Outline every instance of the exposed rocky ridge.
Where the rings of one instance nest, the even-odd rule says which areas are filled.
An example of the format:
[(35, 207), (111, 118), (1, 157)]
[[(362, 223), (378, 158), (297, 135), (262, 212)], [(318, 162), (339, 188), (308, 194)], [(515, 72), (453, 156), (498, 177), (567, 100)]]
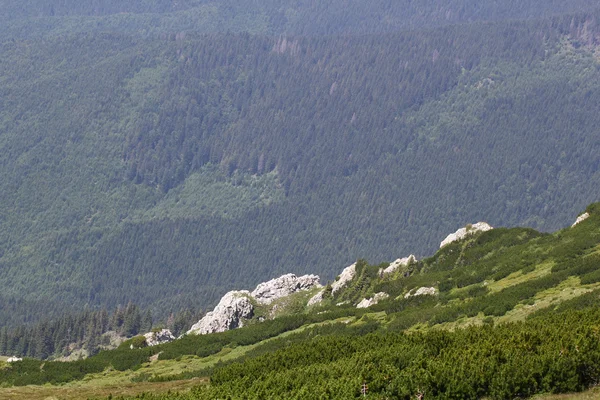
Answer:
[(416, 296), (429, 295), (434, 296), (432, 295), (437, 295), (438, 291), (435, 287), (421, 287), (414, 291), (414, 289), (408, 292), (404, 297), (405, 298), (415, 297)]
[(398, 259), (391, 263), (388, 267), (384, 269), (380, 269), (379, 274), (381, 277), (392, 274), (397, 271), (400, 267), (404, 267), (417, 262), (417, 258), (411, 254), (410, 256), (403, 258)]
[(380, 301), (389, 297), (390, 296), (386, 293), (384, 292), (380, 292), (375, 294), (372, 298), (366, 299), (366, 298), (362, 300), (357, 304), (356, 308), (367, 308), (378, 303)]
[(586, 213), (582, 214), (579, 216), (578, 217), (571, 227), (574, 227), (580, 223), (584, 221), (591, 216), (590, 215), (588, 212), (584, 212)]
[(355, 263), (345, 268), (339, 276), (339, 279), (335, 281), (332, 285), (332, 294), (334, 294), (340, 290), (344, 287), (353, 279), (356, 274), (356, 263)]
[(261, 305), (269, 305), (274, 301), (300, 291), (310, 290), (311, 288), (321, 287), (318, 276), (314, 275), (305, 275), (299, 277), (293, 274), (287, 274), (266, 282), (261, 283), (251, 292), (245, 290), (239, 291), (230, 291), (223, 297), (213, 311), (209, 312), (199, 321), (188, 330), (187, 334), (204, 334), (222, 332), (244, 326), (244, 321), (254, 316), (254, 308), (253, 301)]
[(244, 319), (250, 318), (253, 314), (254, 308), (249, 298), (251, 293), (248, 291), (230, 291), (223, 297), (213, 311), (209, 312), (197, 323), (193, 325), (187, 333), (190, 334), (205, 334), (218, 332), (222, 332), (239, 327), (243, 326)]
[[(309, 307), (322, 303), (326, 291), (319, 282), (319, 277), (315, 275), (305, 275), (299, 277), (293, 274), (288, 274), (259, 284), (252, 292), (246, 291), (233, 291), (226, 294), (221, 300), (214, 310), (208, 313), (188, 331), (188, 333), (203, 334), (221, 332), (243, 326), (245, 321), (254, 315), (255, 306), (271, 306), (269, 309), (271, 317), (275, 316), (274, 310), (281, 304), (271, 305), (276, 300), (281, 299), (298, 292), (318, 288), (322, 288), (307, 301), (306, 306)], [(473, 234), (493, 230), (492, 226), (485, 222), (479, 222), (472, 225), (468, 225), (447, 236), (440, 244), (440, 248)], [(336, 281), (331, 284), (331, 296), (335, 295), (350, 285), (350, 283), (357, 275), (357, 264), (355, 263), (343, 269)], [(417, 258), (412, 254), (407, 257), (397, 259), (384, 268), (379, 269), (378, 274), (380, 278), (393, 274), (402, 268), (418, 262)], [(403, 296), (407, 298), (427, 295), (432, 296), (438, 295), (438, 289), (434, 287), (419, 287), (411, 290)], [(388, 293), (380, 292), (369, 298), (364, 298), (356, 304), (356, 308), (367, 308), (388, 297)], [(590, 216), (587, 212), (578, 217), (573, 226), (583, 221)], [(346, 300), (336, 304), (339, 306), (347, 304), (352, 300)]]
[(485, 222), (479, 222), (459, 229), (454, 233), (450, 234), (441, 242), (440, 247), (441, 248), (451, 243), (462, 239), (469, 235), (474, 234), (478, 232), (483, 232), (488, 231), (494, 228)]
[(309, 301), (307, 303), (307, 307), (308, 307), (321, 303), (323, 300), (324, 290), (322, 290), (309, 299)]
[(175, 338), (171, 331), (167, 329), (163, 329), (156, 332), (149, 332), (143, 335), (146, 340), (146, 344), (149, 346), (154, 346), (169, 342), (175, 340)]
[(287, 274), (278, 278), (265, 282), (259, 284), (251, 294), (251, 295), (259, 304), (270, 304), (275, 300), (289, 295), (298, 291), (307, 290), (317, 287), (321, 287), (319, 280), (319, 276), (315, 275), (306, 275), (299, 277), (293, 274)]

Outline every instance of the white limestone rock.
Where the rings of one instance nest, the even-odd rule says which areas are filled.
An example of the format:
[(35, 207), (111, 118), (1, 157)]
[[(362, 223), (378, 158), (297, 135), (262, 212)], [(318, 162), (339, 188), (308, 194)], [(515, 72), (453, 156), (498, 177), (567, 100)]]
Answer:
[(319, 304), (323, 301), (324, 290), (321, 290), (312, 297), (311, 298), (307, 303), (307, 307), (308, 307)]
[(454, 233), (449, 235), (441, 242), (440, 247), (441, 248), (451, 243), (462, 239), (471, 234), (479, 232), (485, 232), (493, 229), (493, 227), (488, 224), (484, 222), (479, 222), (472, 225), (468, 225), (465, 227), (459, 229)]
[(432, 287), (422, 287), (418, 289), (413, 293), (414, 289), (408, 292), (404, 297), (405, 298), (416, 297), (414, 296), (430, 295), (432, 296), (437, 295), (438, 292), (436, 288)]
[(8, 363), (16, 362), (21, 361), (24, 359), (14, 356), (11, 357), (10, 357), (5, 361)]
[(369, 299), (366, 299), (366, 298), (362, 300), (357, 304), (356, 308), (367, 308), (378, 303), (380, 301), (390, 296), (387, 293), (383, 292), (379, 292)]
[(417, 262), (417, 258), (413, 255), (410, 255), (410, 256), (403, 258), (398, 259), (391, 263), (387, 268), (383, 269), (381, 269), (379, 274), (381, 277), (392, 274), (393, 273), (399, 269), (400, 267), (404, 267)]
[(582, 214), (579, 216), (571, 227), (573, 227), (584, 221), (588, 218), (589, 218), (590, 214), (587, 212), (583, 214)]
[(339, 277), (339, 279), (332, 284), (332, 294), (334, 294), (340, 290), (348, 284), (354, 277), (356, 273), (356, 262), (343, 270)]
[(247, 291), (230, 291), (220, 301), (213, 311), (209, 312), (186, 333), (191, 334), (206, 334), (218, 332), (222, 332), (239, 327), (243, 326), (244, 319), (251, 318), (253, 314), (254, 308), (249, 298), (251, 294)]
[(147, 346), (155, 346), (161, 344), (170, 342), (176, 339), (175, 338), (171, 331), (167, 329), (163, 329), (156, 332), (149, 332), (143, 335), (145, 336)]
[(298, 277), (294, 274), (287, 274), (278, 278), (259, 284), (251, 294), (251, 295), (259, 304), (270, 304), (275, 300), (289, 295), (299, 291), (311, 289), (315, 287), (321, 287), (319, 280), (319, 276), (315, 275), (306, 275)]

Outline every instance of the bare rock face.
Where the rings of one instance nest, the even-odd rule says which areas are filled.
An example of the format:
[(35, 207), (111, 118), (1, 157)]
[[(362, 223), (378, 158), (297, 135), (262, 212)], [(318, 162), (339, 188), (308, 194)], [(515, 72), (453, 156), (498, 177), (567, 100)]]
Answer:
[(383, 292), (379, 292), (369, 299), (364, 299), (360, 302), (357, 304), (356, 308), (367, 308), (378, 303), (380, 301), (390, 296), (387, 293)]
[(572, 226), (573, 227), (584, 221), (591, 216), (590, 215), (590, 214), (586, 212), (586, 213), (580, 215), (576, 220)]
[(198, 323), (194, 324), (187, 333), (190, 334), (205, 334), (218, 332), (222, 332), (239, 327), (243, 326), (243, 319), (251, 318), (253, 314), (254, 308), (249, 299), (250, 295), (249, 291), (230, 291), (220, 301), (213, 311), (207, 313)]
[(315, 287), (320, 287), (319, 278), (317, 275), (306, 275), (298, 277), (294, 274), (287, 274), (278, 278), (259, 284), (251, 294), (254, 299), (261, 304), (269, 304), (278, 299), (299, 291), (311, 289)]
[(165, 343), (175, 340), (175, 338), (169, 329), (163, 329), (157, 332), (151, 332), (144, 334), (145, 339), (148, 346), (154, 346)]
[(338, 291), (347, 285), (354, 277), (356, 273), (356, 262), (343, 270), (339, 277), (339, 279), (332, 284), (332, 294), (334, 294)]
[(433, 296), (437, 294), (439, 292), (433, 287), (422, 287), (418, 289), (413, 293), (413, 290), (409, 291), (404, 297), (405, 298), (415, 297), (416, 296), (429, 295)]
[(14, 356), (10, 357), (6, 360), (7, 363), (18, 362), (16, 361), (21, 361), (24, 359)]
[(417, 263), (417, 259), (414, 255), (410, 255), (410, 256), (403, 258), (398, 259), (391, 263), (387, 268), (380, 270), (379, 274), (381, 277), (392, 274), (396, 271), (401, 267), (407, 266), (413, 263)]
[(451, 243), (462, 239), (472, 234), (479, 232), (483, 232), (488, 231), (494, 228), (488, 224), (484, 222), (478, 222), (478, 223), (461, 228), (454, 233), (449, 235), (441, 242), (440, 247), (441, 248)]

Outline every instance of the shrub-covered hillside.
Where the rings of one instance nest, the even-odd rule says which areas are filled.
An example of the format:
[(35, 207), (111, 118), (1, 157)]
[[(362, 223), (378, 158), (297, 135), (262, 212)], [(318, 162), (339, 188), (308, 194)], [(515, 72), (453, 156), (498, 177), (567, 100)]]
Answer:
[[(358, 260), (353, 278), (334, 292), (327, 286), (321, 303), (289, 312), (261, 322), (260, 313), (243, 328), (209, 335), (188, 335), (169, 343), (147, 348), (137, 337), (122, 344), (117, 350), (105, 351), (87, 359), (67, 363), (27, 359), (0, 367), (0, 383), (6, 386), (57, 384), (78, 380), (102, 382), (109, 370), (111, 378), (140, 383), (174, 381), (208, 376), (211, 380), (188, 393), (142, 397), (162, 399), (267, 398), (352, 398), (360, 396), (363, 382), (369, 387), (368, 397), (407, 399), (424, 392), (427, 398), (509, 398), (530, 396), (536, 393), (558, 393), (583, 390), (594, 385), (600, 377), (600, 353), (597, 324), (600, 299), (600, 202), (587, 207), (588, 218), (574, 226), (547, 235), (525, 228), (502, 229), (474, 233), (445, 246), (431, 257), (411, 263), (390, 273), (381, 273), (389, 264), (371, 265), (363, 260)], [(383, 291), (387, 298), (367, 308), (355, 307), (361, 299)], [(430, 287), (436, 291), (415, 296), (415, 288)]]

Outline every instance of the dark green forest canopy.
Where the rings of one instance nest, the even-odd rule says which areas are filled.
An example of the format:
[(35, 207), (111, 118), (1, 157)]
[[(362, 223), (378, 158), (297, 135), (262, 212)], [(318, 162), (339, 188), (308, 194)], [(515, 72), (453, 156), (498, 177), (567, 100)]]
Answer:
[(122, 33), (71, 34), (39, 40), (5, 40), (0, 47), (0, 247), (1, 322), (30, 321), (68, 306), (101, 305), (109, 308), (133, 302), (162, 314), (188, 306), (206, 308), (230, 288), (247, 288), (284, 272), (318, 273), (329, 279), (359, 257), (381, 262), (409, 254), (430, 255), (444, 236), (467, 223), (485, 219), (493, 225), (527, 225), (547, 231), (568, 225), (586, 204), (600, 197), (598, 125), (600, 97), (598, 50), (598, 13), (586, 13), (538, 21), (481, 23), (422, 31), (341, 37), (255, 36), (248, 34), (193, 34), (143, 38)]
[(116, 0), (35, 0), (24, 2), (13, 0), (1, 0), (0, 4), (1, 14), (0, 35), (13, 38), (36, 37), (70, 34), (78, 32), (123, 32), (146, 36), (154, 36), (184, 32), (247, 32), (257, 34), (278, 35), (282, 34), (303, 35), (358, 34), (393, 32), (479, 21), (522, 20), (590, 10), (600, 7), (599, 0), (515, 0), (505, 1), (483, 0), (422, 1), (400, 0), (332, 0), (328, 1), (310, 0), (254, 0), (250, 1), (228, 0), (184, 0), (180, 1), (160, 0), (137, 0), (124, 2)]

